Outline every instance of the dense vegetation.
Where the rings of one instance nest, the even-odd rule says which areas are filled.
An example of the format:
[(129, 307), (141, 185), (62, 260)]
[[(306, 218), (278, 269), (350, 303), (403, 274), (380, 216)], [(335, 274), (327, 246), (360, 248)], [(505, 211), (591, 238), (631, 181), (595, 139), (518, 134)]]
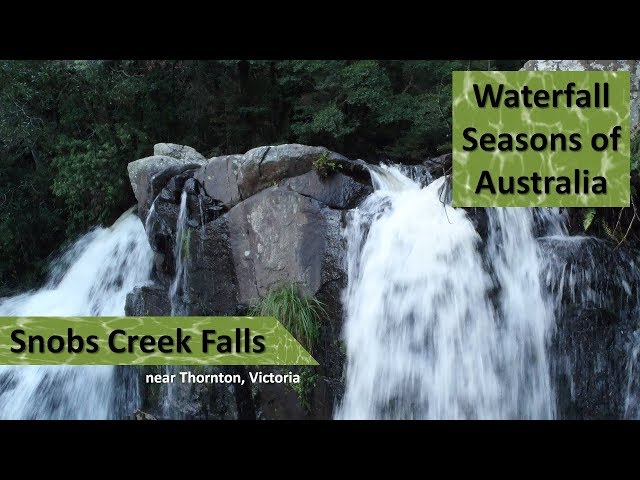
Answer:
[(417, 161), (448, 148), (450, 125), (450, 71), (458, 69), (518, 69), (525, 61), (361, 61), (0, 61), (0, 294), (17, 287), (31, 286), (42, 274), (50, 253), (96, 223), (108, 224), (135, 202), (126, 177), (126, 163), (151, 154), (153, 144), (162, 141), (191, 145), (206, 155), (241, 153), (258, 145), (291, 142), (323, 145), (357, 159), (375, 160), (388, 157), (397, 161)]

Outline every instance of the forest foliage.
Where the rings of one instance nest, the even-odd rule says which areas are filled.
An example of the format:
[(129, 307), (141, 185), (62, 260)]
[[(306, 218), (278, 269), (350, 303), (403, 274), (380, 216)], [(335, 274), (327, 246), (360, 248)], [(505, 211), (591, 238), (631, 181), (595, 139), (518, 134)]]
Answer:
[(241, 153), (260, 145), (293, 142), (322, 145), (356, 159), (417, 162), (449, 148), (451, 113), (451, 71), (456, 70), (508, 70), (521, 68), (524, 60), (424, 61), (329, 60), (317, 61), (289, 60), (160, 61), (0, 61), (0, 291), (0, 295), (18, 287), (33, 286), (45, 269), (51, 254), (95, 224), (109, 224), (134, 203), (125, 168), (130, 161), (150, 155), (154, 143), (167, 142), (191, 145), (208, 157), (222, 154)]

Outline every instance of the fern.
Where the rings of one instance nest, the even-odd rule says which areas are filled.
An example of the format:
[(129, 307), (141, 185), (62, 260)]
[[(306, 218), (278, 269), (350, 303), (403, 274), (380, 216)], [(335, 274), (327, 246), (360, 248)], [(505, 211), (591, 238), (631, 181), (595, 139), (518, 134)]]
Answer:
[(591, 225), (595, 217), (596, 212), (594, 208), (590, 208), (585, 211), (583, 218), (583, 228), (586, 232)]
[(606, 221), (602, 221), (601, 223), (604, 231), (613, 241), (618, 242), (618, 243), (622, 241), (622, 239), (620, 236), (620, 234), (616, 235), (615, 231), (613, 231)]

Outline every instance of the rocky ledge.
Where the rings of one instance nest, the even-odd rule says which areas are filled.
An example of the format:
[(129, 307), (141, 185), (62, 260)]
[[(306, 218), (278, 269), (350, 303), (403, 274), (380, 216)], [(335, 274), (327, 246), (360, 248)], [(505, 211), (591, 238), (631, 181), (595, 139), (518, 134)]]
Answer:
[[(156, 144), (153, 156), (130, 162), (128, 169), (132, 188), (138, 201), (138, 213), (144, 224), (154, 256), (153, 283), (136, 289), (128, 295), (125, 314), (135, 316), (171, 314), (169, 290), (176, 273), (175, 247), (177, 234), (176, 229), (182, 192), (187, 194), (187, 233), (183, 238), (183, 251), (187, 252), (185, 286), (181, 301), (189, 315), (242, 315), (273, 288), (295, 283), (303, 293), (314, 295), (325, 304), (328, 314), (315, 355), (321, 365), (312, 397), (316, 405), (306, 411), (298, 405), (296, 395), (280, 385), (246, 393), (250, 398), (235, 398), (239, 405), (234, 411), (242, 412), (240, 405), (250, 405), (246, 418), (300, 418), (308, 416), (310, 410), (318, 417), (330, 417), (343, 367), (342, 350), (338, 344), (342, 320), (341, 293), (346, 281), (344, 266), (345, 245), (342, 236), (346, 210), (353, 208), (372, 191), (368, 172), (362, 162), (352, 161), (325, 148), (293, 144), (259, 147), (242, 154), (228, 155), (206, 159), (191, 147), (169, 144)], [(200, 412), (193, 415), (197, 418), (204, 415)]]

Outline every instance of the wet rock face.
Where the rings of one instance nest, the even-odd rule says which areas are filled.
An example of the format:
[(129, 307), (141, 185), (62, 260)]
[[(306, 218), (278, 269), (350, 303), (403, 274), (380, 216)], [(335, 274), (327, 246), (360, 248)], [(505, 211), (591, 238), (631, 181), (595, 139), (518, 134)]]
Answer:
[[(236, 384), (214, 383), (193, 383), (177, 381), (173, 384), (143, 383), (142, 387), (143, 395), (142, 410), (157, 419), (198, 420), (226, 420), (249, 419), (256, 418), (251, 396), (243, 394), (244, 388)], [(178, 367), (174, 372), (189, 372), (195, 375), (227, 375), (240, 374), (245, 377), (244, 367), (236, 366), (201, 366), (196, 368), (192, 366)], [(143, 366), (142, 375), (169, 374), (166, 366)], [(168, 388), (171, 388), (171, 395), (168, 394)]]
[(190, 315), (235, 315), (238, 309), (238, 283), (234, 266), (233, 253), (230, 245), (229, 216), (223, 216), (194, 229), (190, 235), (187, 286), (187, 297), (189, 304)]
[(578, 308), (566, 312), (560, 320), (552, 348), (552, 375), (556, 382), (559, 417), (565, 419), (615, 419), (624, 418), (627, 373), (626, 369), (627, 355), (626, 344), (628, 339), (625, 333), (625, 321), (603, 308)]
[(619, 248), (607, 241), (583, 237), (551, 237), (538, 240), (545, 263), (543, 280), (555, 301), (556, 328), (551, 344), (552, 377), (556, 383), (559, 417), (571, 419), (612, 419), (625, 417), (627, 387), (629, 380), (628, 362), (633, 344), (633, 333), (636, 328), (639, 309), (634, 293), (640, 288), (639, 260), (634, 252)]

